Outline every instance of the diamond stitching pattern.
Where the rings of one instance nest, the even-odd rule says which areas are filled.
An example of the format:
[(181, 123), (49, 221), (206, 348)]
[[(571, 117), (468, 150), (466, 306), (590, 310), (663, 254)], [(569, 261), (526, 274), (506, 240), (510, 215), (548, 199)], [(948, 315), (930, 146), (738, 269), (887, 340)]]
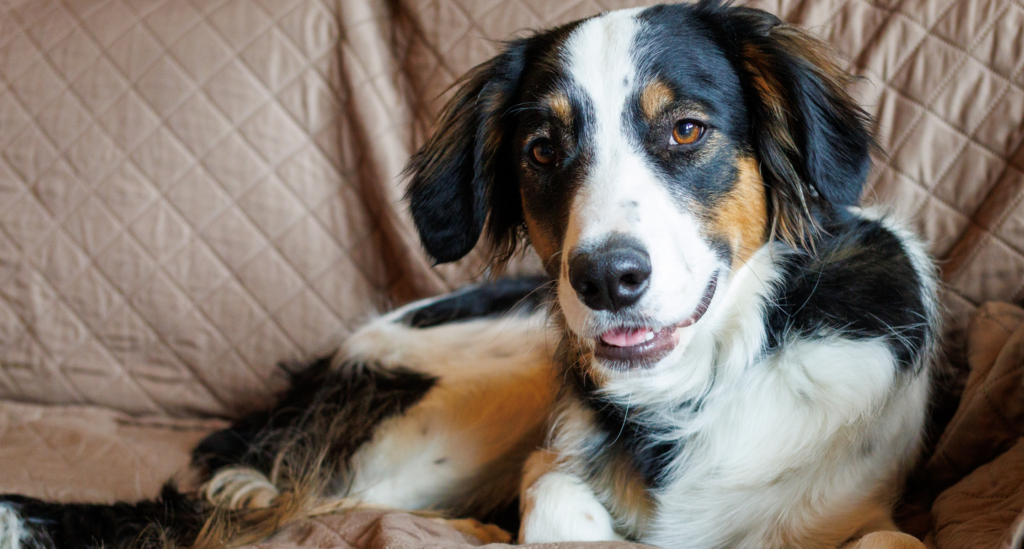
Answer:
[[(253, 406), (279, 383), (273, 363), (326, 351), (375, 309), (459, 285), (482, 270), (479, 254), (457, 265), (429, 269), (403, 206), (400, 172), (407, 157), (424, 139), (455, 78), (498, 51), (497, 41), (526, 28), (546, 27), (606, 9), (655, 3), (647, 0), (502, 1), (440, 0), (290, 0), (193, 2), (189, 0), (58, 0), (3, 4), (0, 15), (0, 397), (41, 402), (96, 404), (138, 414), (231, 416)], [(879, 135), (889, 157), (879, 157), (869, 183), (868, 200), (895, 201), (897, 210), (913, 216), (943, 262), (954, 326), (984, 299), (1020, 299), (1024, 267), (1024, 65), (1024, 3), (1018, 0), (987, 0), (979, 7), (962, 0), (890, 5), (874, 0), (769, 0), (753, 2), (830, 39), (865, 80), (859, 91), (881, 124)]]

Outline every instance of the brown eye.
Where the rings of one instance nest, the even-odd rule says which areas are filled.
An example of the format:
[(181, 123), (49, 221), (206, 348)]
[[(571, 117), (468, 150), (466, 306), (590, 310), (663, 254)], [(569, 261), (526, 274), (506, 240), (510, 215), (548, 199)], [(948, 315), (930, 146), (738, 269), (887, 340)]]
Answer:
[(530, 153), (534, 161), (538, 164), (544, 166), (550, 165), (555, 161), (557, 155), (553, 144), (549, 139), (543, 138), (534, 141), (530, 148)]
[(693, 144), (701, 138), (705, 129), (704, 125), (699, 122), (692, 120), (682, 120), (677, 123), (673, 129), (672, 136), (672, 143), (677, 144), (686, 145)]

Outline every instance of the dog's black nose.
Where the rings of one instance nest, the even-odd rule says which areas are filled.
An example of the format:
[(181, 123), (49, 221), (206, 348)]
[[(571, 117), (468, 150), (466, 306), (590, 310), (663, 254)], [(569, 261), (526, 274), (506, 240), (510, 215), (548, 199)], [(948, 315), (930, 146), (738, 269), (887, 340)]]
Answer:
[(626, 243), (611, 241), (594, 252), (574, 254), (569, 263), (569, 277), (571, 285), (581, 300), (591, 309), (617, 311), (636, 303), (648, 287), (648, 282), (651, 272), (650, 256), (639, 246), (630, 242)]

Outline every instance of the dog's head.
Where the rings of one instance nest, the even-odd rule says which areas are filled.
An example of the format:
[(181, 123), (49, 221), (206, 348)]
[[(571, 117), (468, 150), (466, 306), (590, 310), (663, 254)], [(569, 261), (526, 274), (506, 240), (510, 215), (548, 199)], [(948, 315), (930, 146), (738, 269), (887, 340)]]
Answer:
[(497, 262), (510, 256), (522, 240), (529, 240), (558, 286), (558, 298), (568, 329), (592, 347), (598, 362), (617, 370), (654, 365), (678, 348), (681, 335), (696, 325), (738, 268), (769, 240), (778, 239), (794, 247), (808, 246), (820, 221), (857, 202), (869, 167), (869, 119), (845, 92), (850, 77), (837, 67), (823, 43), (759, 10), (726, 6), (715, 1), (612, 12), (510, 42), (501, 54), (471, 71), (443, 113), (436, 134), (411, 161), (410, 209), (427, 252), (440, 262), (459, 260), (475, 246), (485, 228)]

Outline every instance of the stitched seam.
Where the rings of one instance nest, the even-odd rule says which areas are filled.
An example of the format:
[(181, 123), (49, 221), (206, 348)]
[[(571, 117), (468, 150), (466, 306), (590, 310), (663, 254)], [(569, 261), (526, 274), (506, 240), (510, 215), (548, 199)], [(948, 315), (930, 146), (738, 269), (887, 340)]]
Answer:
[[(919, 42), (897, 70), (893, 71), (891, 79), (885, 81), (887, 86), (891, 84), (891, 80), (899, 74), (910, 60), (920, 51), (928, 36), (932, 36), (935, 26), (945, 18), (951, 11), (956, 2), (951, 2), (936, 19), (934, 24), (927, 31), (926, 37)], [(954, 63), (948, 75), (941, 80), (929, 96), (921, 102), (925, 104), (930, 104), (940, 95), (953, 80), (959, 70), (967, 60), (965, 55), (959, 61)], [(897, 139), (891, 149), (891, 155), (895, 156), (909, 140), (910, 136), (923, 118), (925, 112), (921, 112), (914, 117), (902, 136)], [(976, 46), (995, 25), (998, 19), (995, 17), (979, 31), (978, 35), (970, 45), (971, 50)]]
[[(157, 330), (150, 319), (141, 314), (135, 305), (131, 303), (130, 297), (139, 290), (134, 287), (132, 292), (118, 292), (124, 298), (124, 303), (146, 327), (150, 329), (159, 342), (164, 345), (189, 372), (190, 378), (204, 387), (209, 394), (220, 407), (223, 412), (229, 412), (232, 407), (216, 393), (210, 383), (200, 375), (201, 365), (193, 364), (182, 356), (178, 350), (167, 341), (166, 337)], [(189, 295), (174, 278), (167, 272), (163, 262), (157, 260), (149, 249), (141, 243), (130, 229), (130, 225), (143, 216), (146, 210), (143, 208), (133, 219), (124, 223), (120, 230), (110, 239), (107, 246), (99, 250), (94, 254), (85, 253), (77, 242), (75, 244), (85, 255), (91, 259), (100, 255), (119, 237), (123, 235), (131, 239), (148, 258), (153, 261), (155, 267), (154, 271), (162, 272), (173, 287), (187, 296)], [(189, 298), (191, 309), (200, 316), (213, 331), (226, 342), (228, 342), (229, 351), (235, 354), (242, 359), (235, 343), (225, 336), (222, 331), (198, 305), (194, 300)], [(182, 220), (186, 221), (186, 225), (192, 228), (194, 233), (199, 237), (199, 231), (210, 223), (193, 227), (173, 202), (167, 198), (165, 190), (158, 189), (158, 194), (166, 206)], [(160, 126), (166, 128), (167, 132), (181, 143), (181, 139), (166, 122), (166, 118), (159, 115), (146, 98), (142, 94), (137, 94), (142, 104), (149, 108), (152, 114), (162, 121)], [(267, 318), (271, 322), (277, 322), (272, 316), (246, 287), (240, 284), (243, 290), (255, 303), (257, 307), (263, 308)], [(109, 58), (109, 53), (104, 48), (100, 47), (103, 57), (117, 70), (118, 74), (128, 82), (131, 82), (123, 72), (121, 68)], [(235, 274), (209, 244), (204, 239), (199, 238), (210, 253), (219, 260), (227, 271)], [(89, 29), (84, 28), (80, 19), (75, 17), (76, 24), (83, 32), (87, 36), (99, 47), (99, 42)], [(205, 168), (200, 161), (199, 155), (195, 154), (187, 147), (183, 146), (194, 157), (196, 168), (206, 172)], [(199, 17), (195, 23), (180, 35), (184, 36), (204, 22), (206, 17)], [(133, 158), (126, 152), (124, 162), (130, 165), (141, 173), (143, 172), (136, 164)], [(96, 270), (108, 284), (115, 288), (118, 288), (109, 277), (97, 266)], [(168, 61), (176, 65), (184, 74), (188, 74), (173, 55), (166, 55)], [(253, 375), (263, 382), (264, 377), (257, 374), (252, 366), (245, 360), (238, 361), (245, 364)], [(136, 23), (153, 36), (153, 31), (141, 17)], [(136, 376), (124, 365), (120, 365), (127, 377), (134, 380)], [(281, 327), (277, 326), (292, 345), (299, 347)], [(182, 102), (167, 111), (172, 114), (184, 103)], [(230, 209), (231, 205), (210, 218), (214, 219), (219, 215)], [(165, 413), (169, 413), (164, 407), (156, 403), (154, 398), (154, 404)], [(216, 182), (223, 192), (229, 196), (217, 179), (210, 177)], [(97, 124), (98, 128), (106, 134), (109, 132), (101, 125)], [(72, 12), (64, 0), (60, 0), (65, 8)], [(196, 90), (201, 90), (200, 83), (196, 82)], [(69, 92), (77, 96), (77, 92), (69, 88)], [(176, 185), (170, 185), (167, 190), (173, 189)], [(107, 209), (106, 203), (99, 201)], [(153, 272), (147, 280), (152, 280)], [(129, 88), (135, 89), (132, 83)], [(97, 114), (97, 120), (101, 114)], [(251, 223), (251, 219), (246, 219)], [(95, 260), (90, 262), (95, 264)]]
[[(985, 61), (974, 55), (975, 49), (981, 42), (980, 38), (973, 43), (970, 50), (940, 34), (928, 31), (928, 35), (933, 37), (970, 58), (985, 66), (990, 73), (1005, 81), (1018, 90), (1024, 91), (1024, 87), (1013, 80), (1013, 75), (1015, 71), (1011, 71), (1010, 75), (1003, 75)], [(1005, 12), (1009, 11), (1011, 6), (1007, 4), (1002, 8), (993, 17), (992, 28), (983, 31), (978, 35), (983, 37), (984, 34), (990, 31), (994, 31), (995, 27), (1004, 16)], [(925, 30), (924, 25), (909, 15), (895, 8), (893, 12), (906, 18), (911, 22)]]
[(1001, 316), (997, 316), (982, 312), (983, 313), (978, 313), (977, 317), (983, 319), (987, 320), (993, 323), (1007, 335), (1012, 334), (1016, 330), (1016, 326), (1012, 326), (1005, 323), (1005, 320)]
[[(234, 130), (253, 119), (252, 118), (260, 108), (276, 102), (276, 93), (256, 75), (249, 63), (240, 55), (241, 51), (250, 45), (266, 33), (270, 32), (275, 28), (279, 26), (281, 19), (289, 15), (303, 5), (299, 2), (294, 10), (281, 14), (279, 18), (275, 19), (268, 13), (264, 11), (263, 12), (271, 22), (261, 34), (254, 37), (246, 43), (246, 46), (241, 47), (235, 56), (238, 64), (246, 70), (249, 76), (259, 83), (260, 87), (268, 94), (269, 98), (256, 108), (245, 118), (240, 120), (238, 124), (229, 124)], [(312, 218), (314, 222), (330, 236), (332, 236), (332, 234), (315, 215), (312, 215), (314, 208), (308, 208), (308, 215), (300, 217), (295, 221), (281, 229), (276, 236), (272, 237), (255, 223), (250, 215), (244, 209), (236, 208), (240, 213), (264, 239), (268, 245), (263, 250), (270, 248), (280, 253), (279, 248), (275, 245), (275, 240), (285, 233), (292, 229), (306, 217)], [(276, 165), (272, 165), (255, 147), (242, 133), (236, 131), (234, 134), (243, 142), (247, 145), (248, 149), (252, 152), (270, 167), (268, 172), (273, 173), (277, 173), (273, 168), (280, 166), (293, 158), (301, 151), (301, 147), (290, 155), (282, 158)], [(267, 319), (271, 321), (284, 335), (288, 339), (289, 343), (297, 349), (302, 349), (282, 327), (279, 321), (277, 321), (266, 306), (263, 305), (248, 288), (243, 287), (244, 291), (262, 311)], [(287, 87), (294, 82), (302, 75), (305, 70), (309, 69), (316, 73), (322, 78), (313, 66), (314, 58), (307, 58), (304, 66), (298, 70), (292, 78), (284, 82), (278, 87), (278, 91)], [(197, 81), (196, 91), (198, 95), (202, 95), (217, 112), (226, 119), (231, 120), (220, 108), (216, 103), (211, 100), (206, 92), (202, 88), (202, 82)], [(287, 33), (279, 32), (279, 33), (299, 57), (303, 57), (297, 45), (288, 37)], [(299, 121), (285, 108), (280, 110), (284, 112), (288, 119), (301, 128), (305, 129), (304, 125)], [(306, 205), (295, 193), (289, 186), (283, 185), (288, 194), (307, 209)], [(220, 32), (213, 26), (215, 37), (231, 50), (234, 51), (230, 44), (227, 44)], [(233, 198), (231, 203), (224, 209), (210, 217), (211, 221), (232, 208), (236, 203)], [(305, 282), (308, 282), (288, 261), (283, 261), (297, 277)], [(209, 226), (210, 221), (200, 225), (186, 224), (195, 229), (198, 237), (200, 231)], [(211, 249), (207, 243), (207, 246), (214, 255), (223, 263), (225, 268), (235, 276), (239, 273), (227, 267), (223, 259)], [(165, 125), (167, 132), (171, 134), (181, 143), (181, 138), (174, 131), (172, 127)], [(321, 154), (328, 155), (312, 138), (308, 142), (313, 145)], [(211, 177), (212, 180), (216, 182), (219, 188), (228, 196), (230, 195), (217, 178)], [(197, 162), (197, 168), (202, 170), (209, 175), (209, 173), (199, 160), (199, 154), (195, 155)], [(249, 265), (256, 255), (246, 261), (240, 264), (238, 270), (244, 270), (245, 266)], [(288, 297), (277, 310), (286, 306), (295, 296)], [(168, 204), (177, 214), (181, 215), (176, 206), (168, 200)], [(261, 377), (248, 362), (243, 361), (256, 376)], [(332, 238), (339, 247), (344, 250), (345, 246), (338, 242), (336, 238)], [(176, 58), (169, 56), (174, 63), (180, 66)], [(206, 17), (200, 19), (201, 22), (206, 20)], [(321, 205), (326, 198), (317, 204)], [(140, 20), (140, 25), (146, 23)], [(166, 192), (160, 195), (166, 197)], [(252, 190), (251, 188), (244, 192), (248, 192)], [(231, 131), (226, 135), (232, 135)], [(307, 283), (306, 286), (311, 288), (309, 284)], [(325, 48), (326, 52), (330, 48)], [(328, 84), (327, 88), (332, 88)], [(316, 55), (322, 55), (322, 52)], [(309, 134), (310, 139), (313, 136)]]
[[(150, 404), (166, 414), (167, 412), (145, 388), (133, 379), (125, 365), (102, 343), (103, 339), (98, 336), (95, 330), (82, 320), (75, 309), (69, 304), (66, 296), (54, 286), (52, 282), (30, 261), (23, 262), (52, 290), (56, 302), (61, 302), (83, 327), (109, 357), (112, 363), (118, 366), (126, 378), (145, 396), (150, 400)], [(70, 390), (80, 402), (91, 402), (70, 381), (61, 370), (68, 357), (63, 361), (57, 361), (31, 328), (32, 324), (27, 322), (19, 314), (14, 313), (22, 322), (28, 335), (38, 344), (40, 349), (50, 358), (56, 369), (57, 376)], [(29, 117), (29, 123), (54, 150), (60, 150), (49, 136), (39, 125), (36, 117)], [(0, 228), (11, 243), (28, 259), (24, 249), (10, 234), (5, 228)], [(18, 27), (28, 41), (38, 48), (39, 46), (18, 22)], [(31, 112), (16, 94), (12, 94), (13, 100), (26, 112)], [(92, 255), (86, 253), (78, 243), (69, 238), (76, 248), (84, 254), (93, 265)], [(103, 281), (114, 287), (107, 276), (97, 266), (95, 270)], [(41, 208), (52, 221), (57, 221), (52, 213), (40, 204)], [(53, 231), (66, 233), (63, 227), (55, 223)], [(52, 65), (47, 56), (42, 55), (42, 62)], [(122, 296), (125, 307), (130, 307), (126, 296)], [(72, 94), (76, 94), (69, 86), (65, 89)], [(80, 346), (70, 350), (69, 355), (79, 348)], [(52, 167), (56, 160), (44, 169)], [(76, 25), (80, 25), (80, 21), (76, 18)], [(33, 195), (32, 200), (39, 201)], [(76, 278), (68, 282), (75, 282)]]
[[(975, 221), (974, 217), (969, 218), (970, 225), (972, 225), (982, 232), (982, 236), (978, 243), (974, 246), (962, 263), (965, 267), (974, 261), (981, 253), (990, 240), (997, 239), (1004, 243), (1009, 248), (1024, 254), (1024, 250), (1018, 250), (1004, 238), (994, 233), (1024, 199), (1024, 186), (1022, 186), (1014, 196), (1010, 203), (997, 218), (996, 222), (991, 224), (992, 229), (985, 228)], [(966, 268), (961, 268), (959, 272), (949, 283), (953, 284), (959, 283), (966, 274)], [(1004, 169), (1004, 174), (1008, 171)], [(962, 237), (958, 242), (962, 241)]]

